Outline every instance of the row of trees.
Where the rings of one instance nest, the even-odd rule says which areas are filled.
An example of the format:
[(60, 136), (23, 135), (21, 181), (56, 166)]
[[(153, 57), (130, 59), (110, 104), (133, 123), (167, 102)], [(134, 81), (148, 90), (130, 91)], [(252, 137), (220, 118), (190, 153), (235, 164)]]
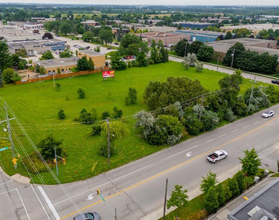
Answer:
[(274, 86), (264, 87), (260, 86), (253, 89), (250, 88), (245, 91), (244, 95), (239, 95), (240, 87), (242, 80), (241, 72), (237, 71), (235, 74), (226, 76), (219, 81), (220, 89), (214, 92), (210, 92), (203, 88), (199, 81), (193, 81), (185, 77), (177, 78), (169, 77), (166, 82), (150, 82), (146, 88), (143, 96), (148, 108), (151, 112), (141, 111), (134, 116), (137, 120), (136, 124), (143, 138), (151, 144), (158, 145), (167, 144), (172, 145), (180, 141), (180, 138), (188, 134), (193, 135), (197, 135), (203, 132), (212, 130), (218, 126), (223, 121), (231, 122), (240, 117), (252, 114), (260, 109), (269, 107), (271, 103), (277, 103), (279, 100), (279, 91), (275, 90)]
[(264, 53), (260, 54), (257, 52), (246, 50), (242, 43), (236, 43), (236, 44), (229, 48), (223, 60), (223, 64), (230, 66), (232, 65), (235, 68), (253, 72), (260, 72), (269, 74), (275, 72), (278, 64), (278, 56), (276, 55), (269, 55), (269, 53)]

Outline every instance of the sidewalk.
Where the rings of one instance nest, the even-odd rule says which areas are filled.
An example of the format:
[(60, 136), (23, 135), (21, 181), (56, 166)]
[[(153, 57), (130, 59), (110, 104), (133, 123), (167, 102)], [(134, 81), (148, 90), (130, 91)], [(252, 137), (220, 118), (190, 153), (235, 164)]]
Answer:
[[(241, 164), (238, 165), (229, 170), (224, 173), (220, 174), (222, 175), (217, 176), (217, 178), (219, 182), (225, 181), (226, 179), (230, 178), (240, 170), (241, 170)], [(162, 217), (163, 213), (163, 207), (162, 207), (140, 219), (141, 220), (157, 220)], [(196, 197), (200, 195), (202, 193), (199, 188), (199, 187), (193, 190), (188, 192), (189, 200), (191, 200)], [(166, 214), (167, 214), (174, 210), (174, 208), (170, 208), (172, 209), (166, 209)], [(171, 192), (167, 193), (170, 194), (170, 193)]]

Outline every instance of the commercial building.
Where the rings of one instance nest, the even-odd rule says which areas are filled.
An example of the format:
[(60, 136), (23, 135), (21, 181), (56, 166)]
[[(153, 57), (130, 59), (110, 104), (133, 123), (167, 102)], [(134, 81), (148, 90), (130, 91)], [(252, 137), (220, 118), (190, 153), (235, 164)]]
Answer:
[(252, 31), (252, 34), (256, 35), (262, 30), (274, 29), (273, 30), (279, 29), (279, 24), (269, 24), (265, 23), (267, 24), (251, 24), (235, 26), (225, 26), (220, 28), (225, 31), (227, 31), (225, 32), (231, 31), (231, 32), (236, 29), (246, 28)]
[(182, 21), (184, 22), (172, 22), (172, 24), (174, 24), (175, 26), (175, 24), (179, 25), (179, 23), (182, 27), (187, 28), (198, 28), (202, 29), (206, 27), (212, 26), (216, 25), (214, 23), (198, 22), (186, 22)]
[(34, 56), (38, 54), (41, 54), (47, 51), (55, 51), (53, 52), (59, 51), (63, 51), (65, 48), (65, 41), (61, 41), (56, 39), (52, 39), (50, 40), (39, 40), (19, 41), (8, 41), (7, 44), (8, 44), (10, 53), (14, 54), (15, 53), (19, 50), (24, 49), (26, 50), (28, 56)]
[(147, 32), (145, 33), (137, 34), (137, 36), (141, 36), (142, 40), (145, 41), (149, 42), (150, 43), (154, 39), (157, 44), (160, 39), (162, 41), (164, 45), (173, 44), (175, 44), (179, 42), (180, 40), (185, 39), (190, 40), (190, 36), (174, 34), (173, 33), (159, 32)]
[(263, 53), (267, 52), (271, 55), (278, 55), (279, 58), (279, 50), (272, 48), (276, 48), (277, 42), (276, 40), (268, 40), (252, 38), (236, 38), (234, 39), (217, 41), (213, 42), (211, 42), (205, 43), (209, 46), (211, 46), (214, 48), (214, 52), (219, 54), (217, 55), (219, 55), (221, 59), (226, 55), (228, 49), (234, 45), (236, 43), (242, 43), (246, 49), (247, 50), (254, 51), (259, 53)]
[(279, 178), (278, 178), (272, 182), (264, 188), (261, 190), (248, 200), (246, 201), (227, 215), (227, 219), (230, 220), (274, 220), (279, 219)]
[(174, 32), (175, 34), (184, 35), (190, 36), (190, 41), (196, 41), (209, 42), (216, 41), (216, 39), (223, 33), (217, 32), (205, 31), (201, 31), (188, 29), (186, 30), (178, 30)]
[(92, 51), (93, 50), (81, 50), (79, 51), (78, 52), (78, 57), (80, 57), (80, 58), (85, 56), (89, 61), (90, 57), (94, 63), (95, 69), (98, 68), (103, 68), (105, 65), (105, 54), (100, 53)]
[(41, 68), (42, 66), (46, 71), (47, 74), (53, 74), (58, 73), (58, 69), (60, 69), (61, 74), (66, 73), (70, 73), (71, 71), (70, 69), (77, 66), (78, 57), (72, 57), (70, 58), (66, 58), (47, 60), (37, 61), (33, 62), (33, 66), (36, 67), (38, 64)]
[[(120, 28), (113, 28), (112, 26), (111, 30), (112, 28), (112, 33), (114, 34), (118, 34), (120, 32)], [(122, 33), (125, 34), (129, 33), (130, 31), (130, 29), (124, 28), (122, 28)]]
[(159, 19), (149, 19), (145, 20), (143, 19), (139, 19), (138, 22), (144, 24), (149, 25), (153, 26), (151, 25), (156, 25), (158, 23), (163, 21)]
[(32, 31), (20, 29), (20, 28), (8, 26), (5, 26), (0, 28), (0, 37), (3, 37), (5, 40), (9, 41), (26, 40), (37, 40), (42, 39), (42, 35), (37, 33), (33, 33)]
[(99, 23), (93, 20), (86, 20), (85, 22), (81, 22), (82, 24), (90, 26), (97, 26), (98, 24)]

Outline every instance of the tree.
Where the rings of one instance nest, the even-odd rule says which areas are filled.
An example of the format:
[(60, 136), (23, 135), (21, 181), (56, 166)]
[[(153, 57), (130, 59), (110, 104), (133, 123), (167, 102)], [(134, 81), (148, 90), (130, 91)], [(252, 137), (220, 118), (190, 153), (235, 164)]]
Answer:
[(141, 67), (147, 67), (148, 65), (148, 61), (147, 61), (145, 53), (142, 51), (138, 54), (137, 55), (136, 60), (138, 63), (140, 68)]
[(87, 56), (83, 56), (82, 58), (78, 60), (77, 65), (77, 69), (78, 71), (82, 71), (89, 70), (91, 68), (89, 63), (86, 57)]
[(4, 41), (0, 41), (0, 58), (1, 56), (0, 63), (0, 71), (4, 71), (3, 70), (12, 66), (12, 60), (11, 56), (9, 52), (9, 48), (6, 42)]
[(84, 99), (85, 97), (85, 91), (81, 88), (80, 88), (77, 90), (78, 96), (79, 99)]
[(0, 88), (3, 87), (3, 82), (2, 71), (0, 69)]
[(226, 54), (226, 55), (223, 60), (223, 64), (228, 65), (226, 66), (231, 66), (232, 61), (232, 57), (234, 57), (233, 63), (233, 67), (239, 68), (238, 67), (240, 61), (241, 63), (242, 56), (241, 58), (241, 54), (245, 51), (245, 48), (242, 43), (237, 42), (236, 44), (229, 48), (229, 49)]
[(229, 180), (228, 185), (229, 187), (233, 197), (237, 197), (240, 193), (240, 192), (237, 181), (236, 182), (236, 178), (233, 178)]
[(104, 111), (102, 114), (102, 118), (103, 120), (109, 118), (110, 117), (110, 113), (108, 111)]
[(125, 99), (125, 101), (126, 105), (135, 104), (136, 104), (137, 98), (137, 92), (135, 88), (130, 87), (128, 91), (128, 95)]
[(186, 56), (187, 53), (188, 55), (190, 48), (190, 46), (187, 40), (188, 39), (182, 39), (182, 40), (178, 42), (175, 46), (175, 51), (178, 56)]
[(63, 150), (60, 146), (61, 145), (63, 140), (55, 140), (52, 134), (47, 136), (46, 137), (38, 143), (37, 146), (39, 149), (42, 156), (45, 160), (51, 160), (55, 159), (55, 155), (54, 148), (56, 148), (56, 154), (62, 157), (65, 154)]
[(105, 42), (106, 46), (107, 44), (108, 43), (112, 43), (113, 39), (113, 35), (111, 30), (109, 29), (102, 29), (99, 34), (100, 39)]
[(218, 192), (218, 200), (219, 206), (224, 206), (226, 202), (225, 194), (222, 184), (220, 184), (216, 187), (216, 191)]
[(117, 110), (119, 109), (115, 106), (113, 109), (114, 114), (114, 118), (121, 118), (123, 113), (122, 110)]
[(218, 210), (219, 206), (218, 197), (218, 193), (215, 187), (211, 187), (205, 196), (204, 200), (204, 204), (206, 211), (210, 214), (214, 213)]
[(242, 171), (246, 174), (250, 176), (251, 175), (256, 175), (258, 172), (259, 167), (261, 164), (261, 162), (255, 149), (253, 147), (251, 151), (247, 150), (245, 150), (243, 151), (245, 155), (243, 159), (239, 158), (239, 159), (242, 165)]
[(68, 23), (64, 22), (62, 23), (61, 24), (60, 29), (61, 33), (65, 34), (66, 36), (67, 34), (72, 32), (72, 26)]
[(111, 65), (113, 69), (118, 70), (125, 70), (127, 68), (127, 64), (123, 61), (119, 60), (121, 59), (121, 56), (119, 52), (117, 52), (119, 51), (115, 52), (111, 58)]
[(42, 38), (42, 39), (46, 40), (44, 39), (53, 39), (53, 35), (52, 34), (47, 32), (47, 33), (44, 34)]
[(88, 31), (84, 33), (83, 33), (82, 37), (83, 41), (88, 42), (92, 41), (94, 37), (94, 33)]
[(43, 53), (40, 59), (41, 60), (45, 60), (54, 59), (54, 57), (52, 53), (50, 52), (52, 51), (47, 51)]
[(18, 69), (20, 70), (24, 70), (26, 67), (26, 66), (23, 61), (20, 61), (18, 65)]
[(200, 47), (197, 54), (197, 58), (201, 61), (209, 61), (213, 55), (214, 51), (213, 47), (205, 45), (204, 45), (200, 46)]
[(72, 57), (73, 56), (73, 52), (69, 50), (66, 50), (62, 52), (59, 54), (60, 59), (61, 58), (65, 58)]
[(171, 207), (176, 207), (177, 209), (177, 218), (179, 215), (179, 208), (186, 207), (189, 205), (188, 199), (187, 190), (182, 190), (182, 186), (180, 185), (175, 185), (174, 188), (176, 188), (172, 191), (171, 196), (167, 201), (167, 209), (169, 209)]
[(200, 48), (200, 47), (204, 45), (204, 43), (200, 41), (194, 41), (190, 46), (189, 53), (194, 54), (192, 53), (197, 54)]
[(232, 39), (232, 33), (229, 31), (228, 31), (225, 36), (225, 39)]
[(241, 194), (245, 188), (244, 179), (244, 173), (241, 171), (240, 171), (236, 173), (234, 177), (236, 180), (237, 181), (240, 192)]
[(155, 119), (153, 115), (149, 112), (147, 112), (143, 110), (141, 110), (135, 114), (134, 118), (137, 119), (135, 126), (135, 127), (139, 128), (141, 133), (146, 140), (149, 135), (149, 134), (155, 123)]
[(58, 112), (58, 118), (61, 119), (65, 119), (66, 116), (63, 109), (60, 109)]
[(88, 65), (89, 66), (88, 70), (94, 70), (94, 61), (93, 63), (92, 58), (89, 58)]
[(13, 79), (12, 79), (15, 73), (15, 71), (13, 69), (9, 68), (8, 68), (4, 70), (2, 74), (3, 80), (6, 84), (12, 83), (13, 81)]
[(206, 177), (202, 177), (203, 179), (201, 183), (200, 189), (205, 193), (203, 194), (207, 194), (207, 192), (208, 192), (210, 188), (214, 187), (218, 182), (217, 177), (216, 179), (216, 174), (211, 172), (210, 170)]
[(84, 108), (83, 108), (80, 113), (79, 120), (81, 122), (85, 124), (92, 124), (94, 122), (92, 117), (91, 113), (87, 112), (88, 111)]

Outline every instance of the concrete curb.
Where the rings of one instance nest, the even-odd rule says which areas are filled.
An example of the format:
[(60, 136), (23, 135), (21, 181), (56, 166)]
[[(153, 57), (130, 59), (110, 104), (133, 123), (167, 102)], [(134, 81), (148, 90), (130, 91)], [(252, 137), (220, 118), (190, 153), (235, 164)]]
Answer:
[(17, 173), (12, 176), (10, 176), (3, 170), (1, 166), (0, 167), (0, 172), (5, 176), (11, 180), (18, 183), (28, 185), (30, 184), (30, 178), (23, 176)]

